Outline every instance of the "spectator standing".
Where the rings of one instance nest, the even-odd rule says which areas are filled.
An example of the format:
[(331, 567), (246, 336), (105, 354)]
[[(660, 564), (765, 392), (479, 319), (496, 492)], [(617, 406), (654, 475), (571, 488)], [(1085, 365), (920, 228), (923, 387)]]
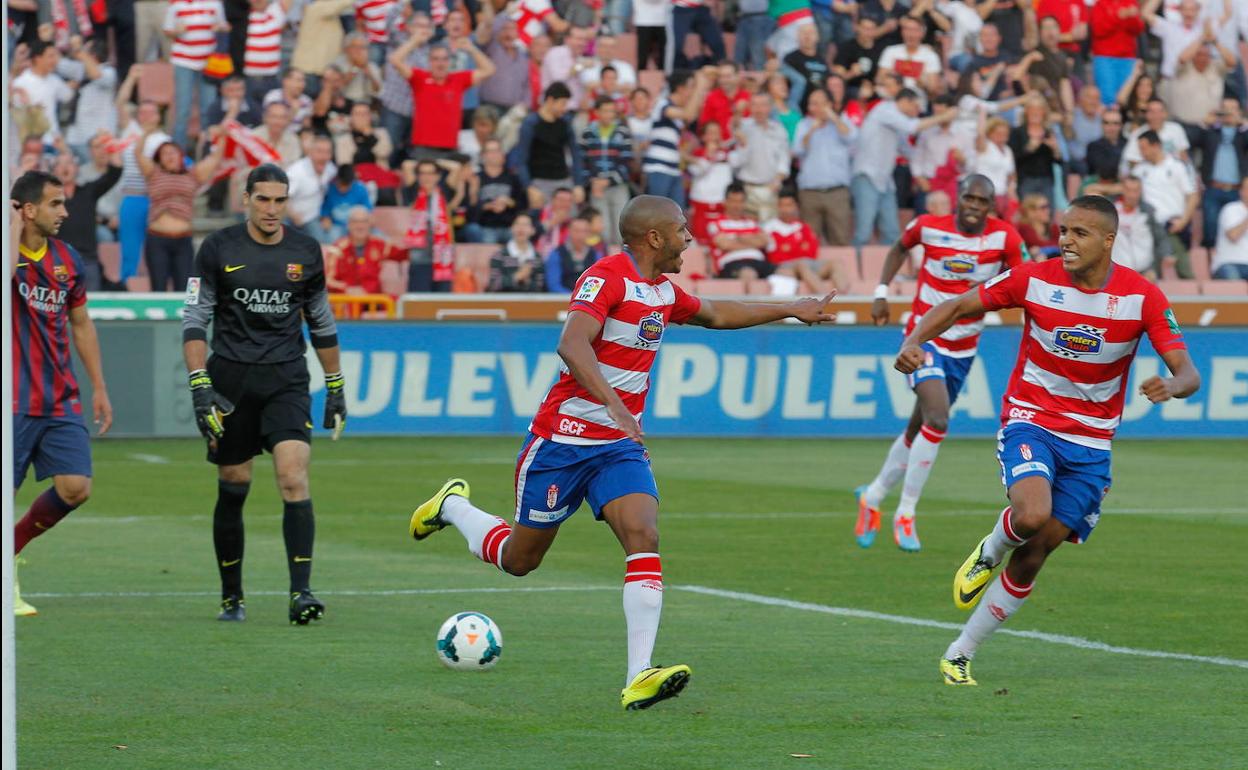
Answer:
[(538, 208), (552, 198), (555, 191), (561, 188), (571, 188), (582, 175), (583, 162), (580, 145), (568, 113), (571, 92), (566, 85), (557, 81), (546, 88), (540, 109), (525, 118), (521, 126), (519, 139), (514, 151), (514, 170), (528, 192), (530, 208)]
[[(199, 189), (211, 179), (221, 160), (220, 145), (215, 145), (212, 153), (188, 170), (183, 150), (173, 142), (168, 141), (161, 143), (152, 159), (141, 153), (137, 158), (146, 178), (151, 202), (147, 218), (147, 234), (144, 249), (144, 255), (152, 291), (185, 291), (194, 259), (194, 249), (192, 241), (193, 203)], [(147, 138), (159, 129), (153, 129), (142, 138)]]
[(1145, 27), (1138, 0), (1098, 0), (1091, 7), (1090, 24), (1091, 49), (1094, 81), (1100, 90), (1102, 105), (1112, 105), (1121, 87), (1130, 77), (1138, 56), (1138, 39), (1143, 34)]
[(534, 41), (549, 34), (564, 34), (571, 25), (555, 12), (550, 0), (519, 0), (512, 7), (510, 17), (516, 22), (519, 42), (527, 49), (531, 49)]
[[(708, 64), (717, 64), (725, 58), (725, 48), (720, 24), (713, 16), (706, 0), (672, 0), (670, 48), (673, 52), (673, 65), (677, 70), (695, 68)], [(710, 58), (706, 60), (700, 56), (691, 62), (684, 52), (686, 36), (691, 32), (697, 33), (703, 47), (710, 49)]]
[(332, 161), (333, 150), (332, 141), (328, 136), (316, 135), (311, 141), (306, 156), (286, 168), (288, 180), (288, 195), (287, 214), (292, 224), (323, 243), (329, 243), (332, 239), (321, 228), (320, 215), (328, 187), (337, 175), (337, 167)]
[(1240, 199), (1241, 181), (1248, 177), (1248, 128), (1244, 124), (1239, 103), (1235, 98), (1228, 97), (1222, 100), (1219, 108), (1213, 113), (1213, 121), (1199, 132), (1200, 146), (1202, 150), (1201, 177), (1204, 189), (1202, 200), (1202, 245), (1208, 248), (1215, 246), (1217, 231), (1213, 224), (1218, 222), (1221, 209), (1226, 205)]
[[(396, 145), (395, 155), (391, 160), (392, 165), (396, 165), (406, 153), (401, 149), (404, 141), (410, 139), (412, 128), (413, 93), (407, 78), (387, 58), (387, 62), (383, 69), (383, 80), (380, 100), (382, 104), (381, 123)], [(402, 43), (397, 35), (391, 35), (392, 49), (391, 56), (401, 48), (405, 51), (404, 63), (409, 70), (429, 68), (429, 42), (434, 34), (432, 22), (426, 13), (412, 13), (407, 22), (409, 36)]]
[(907, 8), (896, 0), (866, 0), (858, 5), (858, 19), (867, 18), (874, 22), (876, 29), (876, 36), (882, 48), (895, 44), (900, 42), (899, 20), (907, 13)]
[(566, 36), (564, 44), (551, 48), (544, 57), (541, 67), (541, 86), (544, 91), (556, 82), (562, 82), (569, 90), (574, 111), (585, 107), (586, 88), (581, 78), (582, 73), (588, 71), (593, 67), (592, 60), (587, 57), (585, 53), (591, 34), (589, 29), (582, 27), (573, 27)]
[[(158, 147), (171, 139), (160, 128), (162, 123), (159, 107), (152, 101), (142, 101), (136, 108), (135, 117), (123, 132), (122, 139), (127, 145), (123, 155), (122, 199), (119, 211), (119, 239), (122, 253), (120, 278), (123, 282), (138, 272), (145, 237), (149, 206), (148, 185), (137, 157), (153, 158)], [(135, 64), (131, 69), (131, 74), (118, 93), (118, 105), (123, 105), (128, 101), (134, 80), (138, 78), (141, 65)]]
[(431, 158), (417, 161), (417, 188), (412, 206), (410, 223), (406, 236), (406, 245), (409, 249), (408, 292), (449, 292), (454, 276), (454, 244), (451, 214), (460, 201), (451, 196), (442, 181), (437, 164)]
[(302, 127), (306, 125), (313, 113), (313, 100), (307, 93), (308, 76), (299, 69), (291, 68), (286, 71), (282, 78), (280, 87), (269, 91), (264, 97), (262, 103), (264, 107), (274, 103), (282, 103), (289, 107), (291, 120), (296, 126)]
[(204, 77), (203, 71), (207, 57), (216, 49), (216, 33), (228, 30), (224, 9), (220, 0), (170, 0), (162, 28), (166, 36), (173, 41), (171, 58), (174, 74), (174, 130), (173, 141), (180, 147), (187, 147), (187, 131), (192, 113), (193, 105), (197, 105), (202, 119), (206, 119), (214, 95), (212, 86)]
[[(319, 91), (319, 79), (324, 70), (342, 50), (344, 31), (339, 16), (352, 7), (354, 0), (313, 0), (304, 4), (295, 45), (287, 68), (298, 70), (311, 78), (313, 90)], [(302, 121), (296, 111), (295, 121)]]
[(1157, 220), (1164, 225), (1169, 235), (1171, 250), (1176, 259), (1176, 270), (1179, 278), (1189, 279), (1194, 277), (1187, 247), (1183, 242), (1183, 234), (1190, 224), (1200, 199), (1188, 166), (1165, 151), (1160, 138), (1153, 130), (1147, 130), (1138, 139), (1138, 144), (1143, 160), (1133, 168), (1132, 174), (1140, 178), (1143, 184), (1142, 199), (1154, 208)]
[(840, 246), (849, 244), (851, 236), (851, 200), (849, 191), (851, 158), (858, 136), (858, 128), (836, 111), (825, 89), (811, 91), (806, 117), (799, 122), (793, 142), (793, 154), (800, 161), (797, 183), (801, 217), (824, 244)]
[(980, 98), (991, 101), (997, 101), (1007, 97), (1007, 93), (1010, 83), (1010, 78), (1000, 76), (1020, 62), (1021, 56), (1002, 48), (1002, 34), (996, 24), (986, 22), (980, 29), (978, 52), (972, 57), (969, 67), (977, 71), (981, 77), (990, 82), (991, 86), (987, 91), (974, 94)]
[(733, 60), (735, 64), (747, 70), (759, 71), (763, 70), (767, 62), (765, 46), (768, 40), (775, 30), (776, 21), (768, 13), (768, 0), (739, 0), (736, 33)]
[(706, 69), (695, 74), (685, 70), (677, 70), (668, 75), (668, 98), (659, 109), (649, 135), (649, 142), (644, 155), (642, 171), (645, 176), (645, 190), (647, 194), (667, 197), (683, 207), (686, 200), (681, 171), (681, 139), (685, 126), (696, 121), (709, 88), (713, 71)]
[(1179, 5), (1179, 18), (1175, 19), (1157, 13), (1162, 0), (1147, 0), (1141, 10), (1141, 16), (1148, 25), (1149, 31), (1161, 40), (1162, 54), (1160, 73), (1163, 84), (1177, 75), (1179, 55), (1193, 43), (1201, 39), (1206, 33), (1206, 27), (1201, 24), (1201, 7), (1197, 0), (1183, 0)]
[(515, 106), (528, 103), (529, 81), (529, 55), (525, 48), (519, 44), (516, 22), (506, 15), (493, 16), (489, 1), (483, 5), (483, 13), (476, 30), (477, 43), (495, 65), (495, 74), (481, 83), (480, 96), (482, 103), (497, 107), (502, 113)]
[(1017, 175), (1014, 154), (1009, 144), (1011, 130), (1007, 122), (1000, 118), (986, 119), (986, 111), (981, 111), (980, 131), (976, 140), (975, 153), (971, 156), (967, 169), (969, 173), (983, 175), (991, 181), (996, 195), (996, 208), (998, 216), (1006, 218), (1013, 202), (1017, 200)]
[(1070, 127), (1072, 135), (1067, 143), (1070, 165), (1068, 170), (1073, 175), (1081, 177), (1089, 173), (1088, 158), (1089, 146), (1104, 135), (1102, 121), (1106, 110), (1101, 101), (1099, 90), (1095, 84), (1087, 83), (1080, 89), (1076, 102), (1076, 107), (1071, 114)]
[(717, 276), (723, 278), (737, 278), (747, 281), (768, 277), (773, 270), (762, 249), (768, 245), (768, 237), (762, 230), (758, 220), (746, 212), (746, 192), (744, 186), (736, 181), (729, 186), (725, 196), (723, 216), (709, 223), (708, 231), (711, 241), (710, 253)]
[(117, 70), (108, 62), (109, 56), (107, 43), (102, 39), (97, 39), (78, 49), (74, 57), (81, 66), (83, 83), (79, 86), (74, 120), (65, 133), (66, 143), (82, 163), (89, 158), (88, 145), (93, 138), (102, 131), (111, 135), (118, 129), (118, 113), (114, 100), (118, 84)]
[(58, 237), (76, 249), (82, 258), (84, 269), (83, 277), (88, 292), (100, 290), (102, 282), (102, 273), (99, 260), (97, 206), (99, 200), (115, 186), (122, 174), (121, 159), (117, 154), (110, 156), (107, 170), (90, 182), (80, 183), (80, 169), (77, 160), (70, 154), (58, 156), (53, 172), (64, 188), (66, 216), (60, 227)]
[[(932, 190), (932, 182), (942, 167), (951, 162), (951, 155), (956, 155), (960, 160), (964, 160), (967, 150), (962, 138), (953, 129), (953, 122), (928, 127), (918, 135), (910, 162), (910, 168), (916, 193), (915, 212), (926, 212), (925, 196)], [(954, 98), (950, 95), (944, 95), (933, 101), (934, 113), (939, 114), (956, 109)]]
[[(458, 7), (448, 11), (444, 26), (445, 36), (443, 42), (451, 52), (451, 71), (456, 72), (473, 71), (476, 67), (476, 62), (468, 49), (475, 45), (475, 39), (468, 38), (471, 30), (466, 12)], [(480, 105), (480, 98), (478, 84), (463, 92), (462, 105), (464, 113), (470, 114)]]
[[(1087, 170), (1090, 178), (1101, 184), (1117, 184), (1120, 163), (1127, 141), (1123, 133), (1124, 118), (1121, 111), (1114, 105), (1103, 111), (1101, 118), (1102, 137), (1089, 143), (1087, 150)], [(1112, 196), (1117, 193), (1116, 189), (1109, 188), (1095, 193)]]
[(852, 166), (851, 191), (856, 217), (853, 244), (859, 250), (870, 241), (873, 229), (878, 226), (881, 242), (891, 243), (900, 237), (897, 196), (893, 175), (899, 150), (908, 153), (910, 136), (931, 126), (951, 121), (956, 115), (956, 111), (950, 110), (942, 114), (920, 119), (918, 96), (912, 90), (903, 88), (892, 101), (883, 100), (867, 115), (861, 128)]
[(374, 233), (371, 210), (361, 207), (352, 208), (348, 214), (346, 234), (334, 243), (332, 251), (332, 267), (328, 270), (327, 287), (333, 292), (342, 292), (357, 289), (367, 293), (380, 293), (382, 289), (380, 279), (382, 263), (386, 261), (407, 262), (408, 258), (405, 252)]
[(242, 72), (246, 78), (248, 99), (259, 102), (270, 91), (280, 86), (280, 74), (282, 65), (281, 38), (291, 0), (250, 0), (249, 14), (246, 19), (246, 40)]
[(1226, 76), (1229, 68), (1237, 65), (1234, 54), (1219, 42), (1216, 35), (1211, 28), (1206, 30), (1206, 37), (1193, 43), (1180, 55), (1177, 75), (1170, 83), (1166, 100), (1170, 111), (1178, 121), (1186, 126), (1190, 141), (1194, 135), (1199, 136), (1199, 127), (1208, 121), (1210, 115), (1219, 108), (1224, 93), (1227, 89)]
[(354, 0), (356, 28), (364, 37), (365, 60), (379, 67), (383, 63), (386, 46), (390, 37), (389, 23), (394, 7), (398, 4), (398, 0)]
[(603, 257), (603, 253), (589, 244), (591, 232), (591, 223), (583, 212), (577, 215), (569, 224), (567, 238), (564, 243), (552, 250), (546, 258), (544, 268), (545, 291), (564, 293), (571, 292), (583, 272)]
[[(795, 134), (797, 125), (803, 117), (802, 113), (797, 109), (790, 106), (790, 95), (788, 79), (782, 74), (777, 71), (768, 76), (765, 85), (765, 91), (771, 98), (773, 106), (772, 117), (784, 127), (791, 143)], [(829, 76), (827, 83), (828, 89), (834, 87), (833, 80), (840, 81), (836, 76)]]
[(671, 15), (671, 3), (667, 0), (633, 0), (633, 25), (637, 43), (636, 60), (639, 69), (667, 69), (667, 31)]
[(61, 61), (60, 51), (50, 42), (37, 40), (31, 44), (29, 66), (11, 82), (11, 89), (23, 92), (26, 98), (26, 104), (40, 109), (47, 120), (48, 128), (43, 137), (45, 143), (50, 144), (61, 135), (60, 124), (58, 116), (60, 105), (72, 101), (76, 92), (55, 72)]
[(772, 101), (767, 92), (752, 95), (750, 105), (751, 115), (749, 120), (741, 122), (737, 133), (738, 157), (737, 178), (743, 183), (747, 196), (747, 210), (757, 219), (769, 219), (775, 215), (778, 193), (782, 184), (789, 176), (792, 156), (787, 132), (782, 125), (771, 117)]
[(1122, 195), (1115, 205), (1119, 215), (1119, 225), (1112, 252), (1112, 260), (1143, 274), (1150, 273), (1154, 276), (1159, 276), (1162, 259), (1170, 254), (1170, 240), (1163, 225), (1157, 221), (1153, 207), (1142, 200), (1142, 183), (1138, 177), (1127, 177), (1121, 182)]
[[(93, 182), (108, 173), (113, 165), (120, 165), (124, 163), (121, 154), (109, 151), (115, 148), (115, 141), (111, 136), (100, 134), (91, 139), (89, 146), (89, 160), (80, 166), (77, 182), (79, 186)], [(120, 224), (119, 215), (122, 198), (121, 184), (114, 184), (111, 189), (96, 200), (94, 211), (97, 243), (118, 241), (117, 232)], [(104, 285), (109, 286), (112, 281), (103, 281)]]
[(819, 240), (811, 226), (801, 218), (797, 199), (792, 190), (786, 189), (781, 192), (778, 199), (777, 216), (763, 223), (762, 228), (767, 237), (766, 256), (776, 273), (804, 282), (815, 292), (825, 294), (844, 284), (844, 277), (837, 275), (837, 261), (830, 259), (820, 259), (818, 255)]
[(1248, 238), (1244, 238), (1248, 230), (1248, 176), (1241, 183), (1239, 189), (1239, 199), (1224, 206), (1219, 214), (1217, 221), (1217, 249), (1211, 267), (1213, 278), (1219, 280), (1248, 280)]
[(851, 92), (857, 92), (864, 81), (869, 82), (873, 81), (878, 61), (885, 47), (880, 40), (876, 23), (872, 17), (860, 16), (854, 24), (854, 37), (838, 47), (831, 71), (846, 80), (847, 89)]
[(927, 101), (924, 95), (936, 91), (942, 70), (941, 59), (931, 47), (923, 43), (926, 27), (925, 23), (920, 19), (907, 15), (900, 20), (901, 43), (885, 48), (878, 62), (880, 70), (893, 72), (901, 78), (903, 85), (915, 91), (920, 96), (921, 108), (925, 108)]
[(526, 213), (520, 213), (511, 224), (511, 237), (500, 251), (490, 259), (490, 274), (487, 291), (494, 292), (544, 292), (546, 288), (543, 262), (532, 243), (532, 239), (535, 232), (531, 217)]
[(1009, 146), (1013, 152), (1018, 181), (1018, 194), (1020, 198), (1030, 193), (1042, 194), (1051, 204), (1054, 200), (1055, 186), (1054, 166), (1061, 159), (1061, 153), (1055, 132), (1048, 124), (1048, 106), (1044, 99), (1037, 94), (1030, 97), (1024, 105), (1022, 123), (1010, 132)]
[(343, 79), (342, 94), (348, 101), (370, 103), (379, 96), (382, 84), (382, 76), (380, 66), (370, 59), (370, 50), (385, 50), (381, 44), (375, 49), (370, 48), (370, 38), (356, 31), (346, 36), (343, 45), (343, 53), (334, 61), (334, 65), (342, 73)]
[(446, 47), (436, 46), (429, 52), (429, 71), (410, 67), (407, 63), (408, 55), (420, 44), (420, 38), (414, 36), (389, 55), (389, 64), (409, 82), (412, 91), (413, 109), (410, 156), (414, 159), (432, 158), (436, 159), (447, 158), (455, 152), (463, 113), (463, 95), (470, 88), (482, 82), (494, 73), (494, 64), (465, 37), (456, 39), (457, 50), (466, 50), (478, 65), (474, 71), (450, 72), (451, 53)]
[(619, 216), (631, 197), (629, 179), (633, 162), (633, 141), (626, 125), (620, 120), (616, 103), (608, 96), (600, 96), (595, 106), (598, 119), (589, 124), (582, 135), (581, 146), (590, 204), (604, 214), (607, 243), (613, 249), (622, 244), (618, 228)]
[(469, 223), (466, 229), (466, 238), (473, 242), (503, 244), (510, 238), (511, 224), (528, 201), (524, 186), (516, 175), (505, 167), (505, 157), (500, 143), (496, 138), (485, 142), (482, 147), (480, 171), (468, 180)]
[(708, 243), (710, 239), (708, 227), (711, 222), (721, 217), (723, 213), (723, 201), (729, 186), (733, 181), (733, 167), (738, 161), (736, 153), (722, 141), (722, 134), (719, 122), (709, 122), (702, 125), (701, 146), (693, 152), (688, 165), (691, 182), (689, 194), (691, 207), (690, 230), (695, 239), (701, 243)]
[(826, 81), (831, 71), (825, 59), (819, 55), (817, 28), (813, 25), (802, 25), (797, 34), (797, 46), (782, 59), (781, 72), (789, 79), (789, 106), (804, 113), (809, 93), (813, 90), (826, 87)]
[(1035, 48), (1037, 35), (1036, 15), (1032, 3), (1025, 0), (983, 0), (977, 3), (977, 7), (986, 24), (993, 24), (1000, 32), (1003, 51), (1017, 61), (1025, 52)]
[(1143, 158), (1138, 138), (1150, 130), (1158, 136), (1166, 153), (1184, 162), (1188, 162), (1190, 145), (1187, 132), (1181, 125), (1169, 119), (1168, 109), (1162, 99), (1155, 97), (1148, 101), (1145, 116), (1145, 123), (1131, 133), (1123, 153), (1122, 162), (1123, 177), (1135, 167)]
[(838, 49), (854, 37), (854, 19), (858, 6), (857, 0), (811, 0), (812, 15), (819, 33), (821, 55), (826, 55), (828, 44), (834, 44)]
[(643, 155), (649, 140), (649, 136), (654, 122), (652, 112), (653, 100), (649, 91), (642, 87), (638, 87), (629, 94), (629, 113), (627, 119), (628, 126), (635, 143), (634, 150), (638, 157)]
[(1051, 15), (1041, 20), (1039, 24), (1039, 43), (1035, 50), (1023, 57), (1023, 61), (1029, 62), (1026, 71), (1030, 76), (1039, 78), (1047, 84), (1046, 91), (1050, 91), (1058, 96), (1063, 112), (1068, 115), (1073, 109), (1075, 104), (1073, 88), (1070, 79), (1070, 69), (1066, 54), (1060, 47), (1061, 30), (1058, 21)]
[(741, 77), (739, 65), (734, 62), (725, 62), (717, 66), (716, 85), (707, 94), (698, 122), (700, 126), (713, 122), (719, 125), (723, 142), (727, 142), (732, 140), (732, 125), (735, 119), (746, 114), (751, 96), (749, 91), (741, 87)]

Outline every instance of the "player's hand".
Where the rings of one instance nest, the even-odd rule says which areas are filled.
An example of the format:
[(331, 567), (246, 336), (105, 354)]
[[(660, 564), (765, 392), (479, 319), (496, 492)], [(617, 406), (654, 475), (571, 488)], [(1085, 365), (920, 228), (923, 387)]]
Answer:
[(871, 313), (872, 321), (875, 326), (883, 326), (889, 323), (890, 317), (890, 312), (887, 300), (882, 298), (877, 298), (872, 302)]
[(1140, 385), (1139, 392), (1147, 398), (1151, 403), (1161, 403), (1169, 400), (1174, 396), (1171, 387), (1172, 380), (1168, 378), (1164, 378), (1155, 375), (1147, 379)]
[(331, 440), (337, 441), (346, 425), (347, 411), (344, 388), (345, 381), (341, 371), (336, 373), (326, 374), (326, 398), (323, 428), (333, 430)]
[(894, 367), (896, 370), (904, 374), (908, 374), (912, 373), (918, 369), (924, 364), (926, 357), (924, 352), (919, 346), (913, 345), (909, 345), (902, 348), (897, 357)]
[(202, 435), (213, 445), (224, 435), (224, 418), (234, 411), (234, 404), (214, 390), (212, 381), (206, 370), (199, 369), (189, 373), (188, 380), (192, 397), (197, 427)]
[(630, 439), (639, 444), (644, 443), (644, 433), (636, 420), (620, 400), (607, 406), (608, 414), (619, 429)]
[(102, 436), (107, 433), (113, 421), (113, 412), (110, 400), (105, 389), (101, 388), (94, 391), (92, 398), (93, 416), (94, 422), (98, 426), (98, 435)]
[(815, 325), (826, 323), (835, 322), (836, 314), (832, 312), (826, 312), (826, 308), (833, 300), (837, 293), (834, 289), (821, 299), (805, 298), (791, 303), (792, 309), (791, 316), (808, 325)]

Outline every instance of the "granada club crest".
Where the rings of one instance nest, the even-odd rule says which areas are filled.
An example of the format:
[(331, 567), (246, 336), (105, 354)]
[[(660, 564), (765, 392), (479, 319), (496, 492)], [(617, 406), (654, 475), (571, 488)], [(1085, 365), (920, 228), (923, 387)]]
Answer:
[(304, 274), (303, 271), (303, 265), (299, 263), (288, 263), (286, 267), (286, 273), (288, 280), (296, 282), (302, 280)]
[(1020, 453), (1022, 457), (1025, 461), (1032, 461), (1033, 455), (1030, 445), (1026, 443), (1020, 444)]
[(67, 266), (62, 264), (55, 264), (52, 269), (53, 277), (60, 282), (68, 282), (70, 275)]
[(556, 506), (558, 500), (559, 488), (557, 484), (552, 484), (548, 487), (546, 500), (549, 509), (553, 510)]

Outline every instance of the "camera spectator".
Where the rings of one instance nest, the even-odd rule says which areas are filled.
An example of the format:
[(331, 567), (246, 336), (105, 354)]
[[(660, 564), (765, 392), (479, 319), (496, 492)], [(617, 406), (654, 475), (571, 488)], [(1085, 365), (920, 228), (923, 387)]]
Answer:
[(1157, 220), (1165, 226), (1169, 236), (1171, 250), (1176, 259), (1176, 270), (1179, 277), (1185, 279), (1193, 278), (1189, 252), (1183, 238), (1199, 203), (1199, 196), (1189, 168), (1181, 161), (1165, 151), (1160, 137), (1153, 130), (1148, 130), (1138, 137), (1138, 146), (1143, 160), (1135, 166), (1132, 173), (1140, 178), (1143, 184), (1142, 199), (1154, 208)]
[(818, 89), (811, 92), (806, 117), (799, 123), (793, 143), (793, 154), (801, 163), (797, 177), (798, 197), (802, 218), (818, 236), (822, 243), (841, 246), (849, 244), (851, 236), (851, 200), (849, 190), (851, 156), (858, 137), (858, 129), (836, 111), (826, 90)]
[(1244, 237), (1248, 230), (1248, 177), (1241, 182), (1239, 189), (1239, 199), (1224, 206), (1219, 214), (1217, 232), (1217, 249), (1211, 267), (1213, 278), (1219, 280), (1248, 280), (1248, 238)]
[(502, 244), (508, 240), (512, 223), (527, 199), (525, 189), (518, 177), (506, 168), (504, 154), (498, 139), (486, 140), (482, 148), (480, 171), (468, 180), (469, 221), (465, 233), (467, 240), (474, 242)]
[(372, 212), (368, 209), (359, 205), (348, 212), (346, 234), (336, 241), (330, 250), (332, 264), (327, 271), (327, 286), (331, 292), (345, 292), (356, 291), (373, 294), (382, 292), (380, 280), (382, 262), (386, 261), (407, 262), (408, 258), (405, 252), (373, 232)]
[(545, 261), (545, 283), (547, 291), (564, 293), (572, 291), (581, 274), (603, 256), (602, 252), (590, 245), (591, 223), (585, 212), (581, 212), (569, 223), (567, 240), (550, 252)]
[(559, 188), (571, 188), (575, 180), (581, 178), (583, 162), (580, 146), (568, 112), (571, 93), (566, 85), (556, 82), (547, 87), (540, 108), (525, 118), (521, 126), (520, 137), (514, 152), (514, 170), (528, 191), (530, 208), (540, 208)]
[(1119, 215), (1119, 225), (1112, 253), (1112, 260), (1143, 274), (1159, 276), (1162, 260), (1171, 253), (1170, 240), (1163, 225), (1157, 220), (1154, 208), (1143, 200), (1143, 187), (1139, 177), (1127, 177), (1121, 181), (1122, 196), (1115, 204)]
[(741, 121), (737, 132), (738, 156), (737, 179), (744, 184), (747, 195), (747, 208), (757, 219), (768, 219), (774, 216), (780, 186), (789, 176), (792, 158), (788, 134), (782, 125), (771, 117), (772, 99), (766, 92), (751, 96), (749, 120)]
[(747, 281), (768, 277), (773, 270), (762, 249), (768, 245), (768, 237), (762, 230), (758, 220), (746, 213), (746, 189), (740, 182), (734, 182), (728, 187), (724, 200), (723, 216), (709, 223), (708, 231), (711, 241), (710, 254), (717, 277), (738, 278)]
[(515, 218), (511, 226), (511, 237), (504, 246), (490, 261), (490, 274), (487, 291), (494, 292), (544, 292), (546, 288), (543, 262), (533, 244), (534, 227), (530, 215), (522, 213)]
[(618, 226), (620, 214), (632, 196), (629, 180), (633, 163), (633, 141), (626, 125), (619, 120), (617, 104), (607, 96), (601, 96), (596, 104), (597, 119), (589, 124), (582, 135), (581, 148), (588, 185), (590, 203), (604, 214), (608, 243), (613, 248), (621, 244)]

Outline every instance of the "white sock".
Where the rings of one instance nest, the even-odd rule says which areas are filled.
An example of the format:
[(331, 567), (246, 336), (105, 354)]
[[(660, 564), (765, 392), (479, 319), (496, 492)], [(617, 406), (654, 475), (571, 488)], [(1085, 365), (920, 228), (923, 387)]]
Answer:
[(485, 512), (472, 505), (468, 499), (458, 495), (450, 495), (443, 501), (441, 515), (444, 521), (454, 526), (466, 540), (470, 551), (481, 560), (502, 569), (501, 560), (502, 548), (511, 532), (511, 527), (502, 519)]
[(876, 477), (868, 487), (864, 494), (865, 501), (870, 507), (878, 509), (885, 498), (905, 473), (911, 446), (906, 440), (904, 432), (895, 439), (891, 446), (884, 464)]
[(1006, 620), (1020, 608), (1032, 589), (1034, 583), (1024, 586), (1015, 586), (1003, 571), (998, 579), (993, 581), (987, 590), (957, 639), (949, 646), (944, 657), (951, 660), (958, 657), (973, 658), (980, 644)]
[(663, 602), (663, 587), (660, 558), (658, 553), (636, 553), (627, 556), (623, 592), (623, 605), (626, 621), (627, 634), (628, 668), (626, 685), (644, 669), (651, 667), (651, 657), (657, 634)]
[(939, 446), (946, 434), (932, 430), (924, 424), (915, 439), (910, 449), (908, 464), (905, 473), (901, 496), (896, 513), (898, 517), (909, 518), (915, 516), (915, 508), (939, 450)]
[(984, 555), (990, 558), (994, 566), (1000, 563), (1009, 552), (1026, 542), (1026, 538), (1019, 537), (1014, 531), (1010, 522), (1012, 507), (1006, 507), (998, 518), (990, 535), (983, 548)]

